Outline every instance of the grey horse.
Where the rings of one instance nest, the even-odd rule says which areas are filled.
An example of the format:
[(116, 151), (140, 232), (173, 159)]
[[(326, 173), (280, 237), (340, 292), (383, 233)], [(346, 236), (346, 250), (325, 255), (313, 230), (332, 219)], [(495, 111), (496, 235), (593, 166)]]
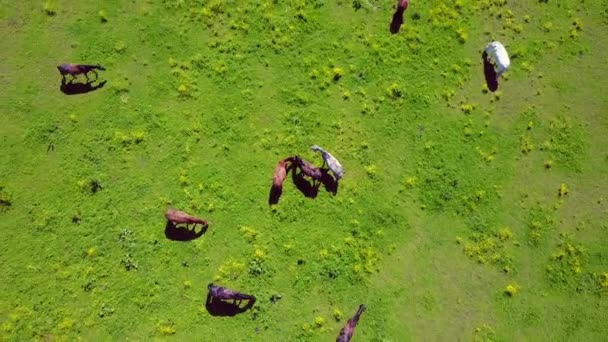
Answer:
[(323, 149), (317, 145), (313, 145), (310, 150), (321, 153), (322, 157), (324, 160), (324, 165), (326, 164), (337, 180), (343, 177), (344, 172), (343, 168), (339, 161), (328, 152)]

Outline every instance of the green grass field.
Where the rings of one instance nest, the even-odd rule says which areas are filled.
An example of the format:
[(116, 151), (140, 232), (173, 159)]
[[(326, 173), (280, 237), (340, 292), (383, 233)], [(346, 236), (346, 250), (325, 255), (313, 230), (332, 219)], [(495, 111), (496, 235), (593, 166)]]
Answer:
[[(360, 303), (368, 304), (352, 341), (606, 341), (608, 305), (608, 2), (601, 0), (522, 1), (506, 0), (411, 0), (401, 32), (392, 36), (388, 29), (395, 1), (297, 0), (274, 1), (168, 0), (124, 1), (0, 0), (0, 231), (0, 336), (2, 340), (90, 341), (105, 340), (278, 341), (332, 341)], [(322, 159), (308, 149), (317, 143), (339, 159), (346, 171), (335, 197), (321, 188), (316, 199), (305, 198), (287, 178), (279, 204), (267, 206), (272, 173), (278, 159), (297, 154), (319, 165)], [(100, 63), (108, 69), (98, 75), (109, 82), (103, 89), (69, 97), (61, 93), (58, 63)], [(253, 309), (232, 317), (211, 316), (203, 305), (210, 281), (257, 296)], [(170, 206), (212, 221), (206, 234), (188, 243), (166, 239), (164, 212)], [(500, 40), (511, 54), (511, 66), (494, 94), (485, 90), (481, 52), (489, 41)]]

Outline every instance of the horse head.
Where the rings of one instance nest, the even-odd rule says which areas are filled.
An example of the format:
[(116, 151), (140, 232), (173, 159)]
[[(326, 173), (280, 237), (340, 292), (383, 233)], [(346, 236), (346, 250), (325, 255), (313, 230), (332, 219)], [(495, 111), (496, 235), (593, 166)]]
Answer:
[(322, 152), (323, 150), (322, 148), (317, 145), (312, 145), (310, 149), (313, 151), (318, 152)]

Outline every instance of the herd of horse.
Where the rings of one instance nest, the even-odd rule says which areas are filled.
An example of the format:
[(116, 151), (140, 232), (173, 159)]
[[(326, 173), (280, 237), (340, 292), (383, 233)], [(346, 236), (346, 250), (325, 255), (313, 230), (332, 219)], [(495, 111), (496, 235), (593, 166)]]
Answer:
[[(256, 301), (255, 296), (210, 283), (208, 286), (208, 291), (205, 303), (205, 307), (211, 315), (233, 316), (252, 308)], [(205, 220), (175, 209), (168, 209), (165, 214), (168, 226), (172, 226), (185, 225), (187, 229), (194, 229), (198, 224), (205, 228), (210, 224)], [(350, 341), (360, 317), (367, 306), (361, 304), (353, 317), (349, 319), (340, 331), (336, 341), (339, 342), (346, 342)], [(270, 300), (274, 303), (276, 295)], [(247, 302), (243, 307), (243, 301)], [(296, 158), (291, 158), (294, 162)]]
[(344, 174), (344, 169), (338, 160), (332, 155), (317, 145), (312, 145), (311, 150), (320, 153), (323, 159), (323, 165), (319, 168), (297, 155), (284, 158), (278, 161), (273, 174), (269, 200), (270, 205), (277, 204), (282, 192), (283, 184), (288, 173), (292, 171), (293, 181), (297, 188), (304, 193), (305, 196), (314, 198), (320, 185), (324, 184), (327, 191), (335, 195), (337, 192), (338, 182)]
[[(284, 182), (289, 172), (292, 171), (292, 178), (296, 187), (308, 197), (315, 197), (320, 184), (324, 184), (327, 191), (336, 195), (338, 182), (344, 176), (344, 169), (340, 162), (331, 154), (316, 144), (309, 149), (319, 153), (323, 160), (322, 166), (318, 167), (296, 155), (287, 157), (278, 161), (273, 173), (269, 201), (270, 205), (277, 204), (282, 192)], [(210, 283), (208, 287), (208, 292), (205, 306), (212, 315), (232, 315), (245, 311), (254, 305), (256, 297)], [(104, 87), (106, 80), (95, 86), (91, 85), (98, 79), (97, 70), (106, 70), (101, 65), (79, 64), (62, 64), (56, 67), (62, 76), (61, 91), (67, 94), (80, 94)], [(185, 241), (196, 238), (203, 234), (209, 226), (209, 222), (175, 209), (168, 209), (164, 215), (167, 221), (166, 234), (168, 238)], [(482, 56), (486, 81), (489, 89), (494, 92), (497, 87), (497, 78), (508, 68), (510, 63), (508, 55), (503, 45), (498, 42), (492, 42), (486, 46)], [(367, 307), (362, 303), (353, 317), (349, 319), (338, 335), (336, 342), (349, 342), (361, 315)], [(403, 15), (408, 6), (408, 0), (398, 0), (395, 13), (392, 18), (389, 29), (392, 34), (398, 33), (403, 22)], [(87, 83), (74, 83), (78, 75), (84, 75)], [(92, 81), (88, 76), (91, 72), (96, 76)], [(199, 224), (202, 228), (197, 234), (195, 230)], [(245, 306), (241, 306), (242, 300), (247, 302)], [(68, 82), (67, 78), (68, 74), (72, 77)], [(494, 64), (491, 63), (490, 57), (492, 57)]]

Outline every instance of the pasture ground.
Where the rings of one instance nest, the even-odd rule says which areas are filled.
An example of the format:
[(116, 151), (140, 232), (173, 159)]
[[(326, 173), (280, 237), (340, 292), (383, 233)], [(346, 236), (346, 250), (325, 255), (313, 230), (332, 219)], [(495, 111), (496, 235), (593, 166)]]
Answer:
[[(605, 340), (608, 311), (608, 102), (606, 81), (608, 53), (608, 4), (604, 1), (411, 0), (401, 32), (393, 37), (388, 31), (394, 1), (363, 1), (355, 11), (356, 1), (295, 0), (291, 1), (152, 0), (118, 1), (0, 1), (0, 231), (0, 335), (3, 340), (138, 340), (176, 338), (181, 340), (254, 341), (332, 340), (360, 303), (369, 305), (355, 333), (356, 341), (489, 340)], [(313, 143), (328, 149), (347, 170), (335, 197), (321, 189), (316, 199), (305, 198), (288, 179), (279, 204), (270, 208), (267, 203), (272, 171), (277, 160), (295, 153), (320, 165), (320, 158), (308, 150)], [(97, 91), (68, 97), (60, 92), (57, 63), (102, 63), (107, 86)], [(211, 317), (202, 305), (210, 281), (258, 296), (254, 309), (233, 317)], [(165, 239), (163, 213), (169, 205), (212, 221), (206, 235), (187, 243)], [(513, 62), (495, 94), (485, 91), (480, 52), (493, 39), (505, 43)], [(269, 302), (271, 295), (283, 296), (277, 303)]]

